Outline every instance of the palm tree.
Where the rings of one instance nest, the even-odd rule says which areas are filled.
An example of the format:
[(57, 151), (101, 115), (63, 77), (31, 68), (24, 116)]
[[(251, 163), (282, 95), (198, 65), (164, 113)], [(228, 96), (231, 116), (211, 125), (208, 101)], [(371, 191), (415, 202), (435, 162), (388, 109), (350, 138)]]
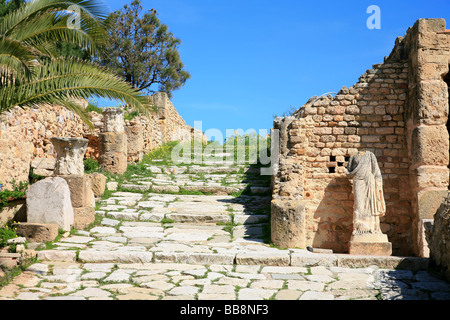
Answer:
[(101, 55), (99, 48), (107, 39), (104, 25), (106, 9), (96, 0), (32, 0), (0, 19), (0, 114), (16, 106), (24, 108), (46, 104), (59, 104), (76, 113), (92, 128), (89, 116), (83, 108), (74, 102), (79, 98), (102, 97), (121, 101), (146, 114), (150, 106), (146, 96), (105, 68), (93, 63), (74, 58), (64, 58), (59, 56), (56, 49), (58, 43), (72, 43), (86, 50), (93, 56)]

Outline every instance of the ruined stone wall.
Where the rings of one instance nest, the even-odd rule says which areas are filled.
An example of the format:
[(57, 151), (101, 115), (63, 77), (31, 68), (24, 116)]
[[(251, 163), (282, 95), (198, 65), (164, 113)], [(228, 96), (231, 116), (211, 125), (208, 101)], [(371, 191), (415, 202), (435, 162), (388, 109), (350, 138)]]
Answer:
[[(449, 181), (449, 138), (447, 126), (448, 114), (448, 82), (443, 81), (449, 69), (450, 51), (450, 31), (445, 29), (445, 21), (441, 19), (420, 19), (407, 33), (405, 37), (399, 37), (390, 56), (363, 74), (358, 83), (350, 88), (342, 88), (336, 96), (313, 98), (290, 118), (276, 119), (274, 128), (280, 129), (280, 150), (279, 171), (273, 180), (274, 199), (272, 203), (272, 239), (276, 245), (294, 247), (309, 246), (332, 249), (337, 252), (347, 252), (352, 229), (353, 204), (352, 185), (344, 172), (349, 157), (361, 150), (372, 151), (377, 157), (382, 174), (386, 204), (386, 216), (381, 219), (381, 228), (392, 243), (393, 255), (408, 255), (427, 256), (428, 250), (424, 235), (423, 222), (432, 218), (447, 193)], [(286, 207), (297, 211), (293, 215)]]
[(11, 183), (13, 180), (20, 181), (27, 181), (30, 169), (31, 161), (35, 158), (55, 157), (54, 148), (49, 138), (60, 136), (73, 137), (78, 137), (83, 136), (88, 129), (74, 113), (59, 106), (44, 105), (38, 108), (32, 108), (22, 109), (17, 107), (1, 115), (0, 124), (0, 180), (7, 188), (11, 188)]
[(449, 103), (448, 85), (443, 78), (448, 75), (450, 59), (450, 35), (444, 19), (421, 19), (411, 28), (401, 42), (402, 46), (399, 55), (407, 56), (409, 63), (409, 84), (408, 101), (406, 113), (406, 123), (408, 146), (411, 160), (410, 173), (411, 184), (413, 189), (413, 214), (412, 229), (414, 242), (413, 247), (415, 254), (422, 256), (428, 256), (429, 250), (425, 240), (423, 224), (427, 219), (432, 219), (447, 193), (449, 182), (449, 136), (447, 127)]
[(150, 150), (154, 150), (163, 144), (170, 141), (182, 141), (186, 139), (198, 139), (206, 143), (206, 138), (203, 133), (195, 130), (190, 126), (186, 124), (185, 120), (181, 117), (176, 109), (165, 93), (155, 93), (151, 98), (158, 111), (147, 116), (138, 116), (129, 121), (125, 121), (126, 125), (126, 130), (128, 137), (128, 162), (137, 161), (141, 160), (143, 155)]
[[(389, 61), (375, 65), (360, 78), (358, 83), (350, 88), (342, 88), (336, 96), (313, 98), (305, 105), (287, 127), (287, 135), (286, 146), (289, 151), (283, 158), (284, 162), (288, 161), (302, 164), (301, 178), (282, 178), (283, 170), (279, 179), (301, 182), (304, 207), (304, 229), (305, 245), (332, 249), (336, 252), (347, 252), (352, 230), (353, 202), (351, 181), (346, 177), (345, 170), (350, 156), (354, 155), (360, 150), (372, 151), (377, 157), (383, 177), (387, 211), (386, 215), (381, 221), (382, 230), (389, 235), (396, 251), (400, 252), (409, 246), (411, 214), (409, 176), (409, 161), (405, 133), (404, 108), (407, 95), (407, 80), (408, 74), (407, 63), (400, 61)], [(286, 189), (285, 183), (277, 192), (279, 196), (286, 198), (295, 195), (299, 189), (295, 186)]]
[[(0, 128), (0, 183), (4, 184), (5, 188), (12, 188), (11, 181), (27, 181), (32, 161), (38, 158), (55, 158), (56, 156), (53, 145), (50, 140), (53, 137), (81, 137), (89, 139), (89, 145), (85, 156), (98, 159), (99, 153), (99, 133), (103, 131), (103, 116), (91, 111), (94, 126), (94, 130), (90, 130), (77, 115), (60, 106), (45, 105), (38, 108), (29, 108), (25, 109), (15, 108), (1, 115)], [(192, 128), (186, 124), (173, 105), (164, 93), (158, 93), (150, 97), (158, 108), (158, 112), (152, 112), (147, 116), (138, 116), (129, 121), (125, 121), (125, 131), (128, 137), (128, 162), (134, 162), (141, 160), (143, 155), (167, 142), (181, 138), (179, 131), (192, 133)], [(202, 133), (197, 133), (204, 140)]]

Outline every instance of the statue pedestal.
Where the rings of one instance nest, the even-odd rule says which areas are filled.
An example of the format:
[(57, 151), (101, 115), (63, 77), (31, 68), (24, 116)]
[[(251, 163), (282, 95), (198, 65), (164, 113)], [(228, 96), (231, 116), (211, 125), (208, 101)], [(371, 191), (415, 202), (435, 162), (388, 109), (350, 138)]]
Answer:
[(349, 254), (354, 255), (361, 255), (384, 256), (392, 256), (392, 243), (388, 242), (388, 238), (386, 234), (380, 233), (375, 234), (370, 234), (352, 235), (350, 242), (349, 249)]

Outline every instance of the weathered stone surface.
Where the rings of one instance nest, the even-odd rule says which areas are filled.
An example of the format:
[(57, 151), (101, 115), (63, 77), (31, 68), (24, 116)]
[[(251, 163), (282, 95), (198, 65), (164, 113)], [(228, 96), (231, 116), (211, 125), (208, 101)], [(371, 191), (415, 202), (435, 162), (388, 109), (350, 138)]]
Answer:
[(0, 210), (0, 225), (3, 225), (12, 220), (13, 221), (26, 221), (26, 201), (24, 200), (15, 200), (17, 201), (10, 202)]
[(150, 252), (137, 252), (129, 251), (131, 252), (121, 251), (97, 251), (93, 250), (91, 251), (81, 251), (78, 257), (80, 261), (85, 262), (97, 263), (102, 262), (102, 263), (106, 262), (137, 263), (137, 262), (144, 263), (152, 261), (153, 254)]
[(88, 176), (83, 174), (84, 175), (78, 175), (60, 176), (65, 179), (70, 189), (71, 200), (73, 208), (89, 207), (93, 207), (93, 200), (94, 202), (93, 195), (91, 185), (91, 181)]
[(27, 222), (25, 223), (12, 224), (15, 229), (16, 227), (16, 233), (26, 238), (30, 242), (42, 242), (53, 241), (58, 235), (58, 228), (59, 228), (58, 224), (54, 223), (48, 224), (44, 224)]
[(236, 256), (236, 264), (253, 265), (258, 265), (281, 266), (289, 266), (290, 262), (290, 256), (288, 251), (284, 252), (252, 252), (238, 253)]
[(54, 158), (35, 158), (31, 163), (31, 167), (33, 168), (33, 172), (34, 174), (46, 177), (52, 176), (54, 172), (56, 164), (56, 159)]
[(448, 88), (445, 82), (444, 82), (439, 79), (434, 81), (420, 81), (417, 88), (418, 94), (417, 109), (413, 111), (414, 120), (420, 123), (431, 125), (446, 125), (448, 113)]
[(304, 267), (317, 265), (328, 266), (335, 266), (337, 263), (337, 256), (332, 254), (318, 254), (310, 253), (305, 250), (303, 251), (296, 251), (291, 253), (291, 266), (295, 266)]
[(104, 193), (106, 186), (106, 176), (100, 173), (91, 173), (86, 175), (90, 181), (90, 184), (93, 192), (94, 192), (95, 197), (101, 197)]
[(104, 133), (99, 134), (99, 163), (103, 170), (116, 174), (122, 174), (126, 171), (127, 167), (127, 137), (125, 133), (102, 132)]
[(69, 231), (74, 222), (74, 213), (71, 201), (71, 196), (69, 186), (64, 178), (56, 177), (50, 177), (32, 184), (27, 191), (27, 221), (33, 223), (44, 223), (42, 224), (52, 223), (56, 224), (65, 231)]
[(414, 129), (412, 135), (412, 144), (416, 147), (413, 149), (412, 158), (413, 164), (429, 165), (436, 166), (447, 166), (449, 162), (449, 134), (444, 124), (439, 126), (419, 126)]
[(423, 258), (407, 257), (398, 257), (390, 256), (392, 257), (374, 256), (358, 256), (342, 255), (338, 255), (336, 265), (340, 267), (353, 268), (357, 268), (366, 267), (374, 265), (378, 266), (382, 268), (393, 269), (405, 269), (417, 271), (420, 270), (426, 270), (428, 267), (428, 259)]
[(279, 247), (286, 248), (301, 247), (305, 247), (305, 207), (303, 201), (283, 201), (274, 199), (271, 203), (271, 228), (272, 242)]
[(430, 250), (430, 258), (433, 264), (437, 266), (449, 282), (450, 280), (450, 198), (447, 196), (439, 208), (434, 216), (434, 221), (432, 226), (427, 233), (427, 238)]
[(118, 182), (113, 181), (109, 181), (111, 182), (106, 183), (106, 188), (111, 191), (113, 191), (117, 190), (118, 186)]
[(259, 289), (245, 288), (238, 291), (238, 300), (261, 300), (268, 299), (273, 296), (276, 292), (276, 290), (266, 289)]
[(169, 253), (161, 252), (155, 252), (155, 258), (156, 260), (172, 262), (190, 263), (193, 264), (203, 264), (207, 265), (212, 264), (233, 264), (235, 258), (234, 254), (225, 254), (203, 253), (191, 253), (173, 252)]
[(109, 107), (104, 109), (102, 113), (103, 115), (103, 126), (104, 124), (103, 130), (104, 132), (123, 133), (124, 131), (124, 111), (122, 108), (116, 107)]
[(160, 186), (154, 185), (151, 187), (153, 191), (158, 192), (171, 192), (176, 193), (180, 191), (180, 188), (177, 186), (168, 186), (170, 185), (164, 186)]
[(334, 295), (329, 293), (320, 292), (312, 291), (305, 291), (299, 299), (300, 300), (334, 300)]
[(81, 208), (73, 208), (74, 212), (74, 227), (78, 229), (84, 229), (89, 226), (89, 225), (95, 221), (95, 208), (91, 207), (83, 207)]
[(54, 173), (56, 175), (84, 175), (84, 169), (83, 158), (86, 152), (88, 144), (88, 140), (81, 138), (52, 138), (51, 140), (53, 144), (57, 154), (57, 158)]
[(444, 201), (448, 194), (448, 188), (441, 190), (434, 189), (421, 191), (418, 198), (418, 213), (420, 219), (433, 219), (436, 212)]
[(38, 252), (38, 257), (37, 255), (38, 260), (51, 261), (75, 261), (76, 257), (76, 252), (74, 251), (53, 250), (52, 250), (43, 250)]
[(389, 242), (368, 242), (354, 241), (350, 241), (349, 250), (349, 254), (354, 255), (360, 255), (383, 256), (392, 256), (392, 244)]

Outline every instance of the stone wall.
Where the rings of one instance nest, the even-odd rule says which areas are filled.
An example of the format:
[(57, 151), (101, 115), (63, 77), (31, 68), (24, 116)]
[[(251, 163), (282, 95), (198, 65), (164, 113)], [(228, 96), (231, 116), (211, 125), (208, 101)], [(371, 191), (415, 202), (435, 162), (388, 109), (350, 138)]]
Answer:
[(20, 181), (27, 181), (29, 173), (31, 162), (34, 158), (55, 158), (54, 148), (50, 140), (53, 137), (80, 137), (85, 135), (89, 130), (74, 113), (58, 106), (45, 105), (38, 108), (32, 108), (22, 109), (17, 107), (8, 112), (3, 113), (0, 118), (0, 182), (4, 184), (6, 188), (11, 188), (11, 183), (13, 180)]
[[(7, 188), (12, 188), (11, 181), (27, 181), (32, 161), (41, 158), (55, 158), (56, 156), (54, 148), (50, 140), (53, 137), (83, 137), (89, 140), (86, 157), (98, 159), (99, 153), (99, 135), (103, 130), (103, 116), (95, 112), (91, 112), (94, 126), (94, 130), (90, 130), (77, 115), (60, 106), (45, 105), (38, 108), (29, 108), (25, 109), (15, 108), (8, 112), (2, 114), (0, 120), (0, 182)], [(164, 93), (157, 93), (150, 97), (159, 110), (150, 113), (148, 117), (140, 116), (134, 118), (130, 121), (125, 121), (125, 131), (128, 136), (128, 162), (134, 162), (141, 160), (143, 155), (169, 141), (178, 140), (181, 136), (179, 132), (188, 132), (192, 135), (193, 129), (186, 124), (173, 105)], [(200, 139), (204, 139), (202, 133), (196, 133)]]
[(159, 147), (163, 144), (170, 141), (181, 141), (187, 138), (195, 138), (206, 142), (202, 132), (196, 132), (191, 126), (187, 125), (185, 121), (179, 114), (166, 94), (162, 93), (157, 93), (151, 96), (152, 103), (157, 107), (157, 112), (151, 114), (147, 117), (141, 116), (136, 117), (129, 121), (125, 121), (126, 125), (126, 132), (128, 136), (128, 161), (137, 161), (141, 160), (143, 155), (149, 150), (153, 150)]
[(450, 281), (450, 195), (449, 193), (437, 211), (432, 221), (431, 227), (427, 226), (426, 230), (426, 234), (430, 249), (430, 258), (432, 265), (438, 268), (448, 281)]
[(412, 197), (413, 218), (412, 225), (414, 253), (421, 256), (427, 256), (429, 252), (425, 239), (423, 225), (426, 220), (431, 219), (447, 194), (449, 182), (449, 136), (447, 127), (449, 106), (448, 85), (443, 79), (449, 73), (450, 50), (450, 34), (443, 19), (421, 19), (412, 27), (402, 41), (398, 55), (406, 56), (409, 62), (408, 99), (406, 118), (407, 139), (411, 162), (410, 167), (410, 177), (413, 190)]
[[(448, 88), (442, 77), (448, 70), (448, 61), (450, 50), (437, 51), (432, 49), (448, 42), (450, 37), (448, 33), (437, 33), (446, 30), (441, 19), (435, 20), (419, 20), (414, 27), (409, 29), (406, 37), (398, 39), (390, 56), (364, 73), (356, 84), (349, 88), (343, 87), (336, 96), (314, 97), (291, 117), (276, 120), (273, 127), (280, 130), (280, 150), (279, 171), (273, 180), (272, 227), (272, 239), (275, 244), (284, 247), (309, 246), (332, 249), (336, 252), (347, 252), (352, 230), (353, 203), (352, 184), (344, 172), (349, 158), (360, 150), (372, 151), (377, 157), (382, 174), (386, 204), (386, 216), (381, 218), (381, 228), (392, 243), (394, 255), (426, 255), (424, 237), (420, 227), (423, 219), (430, 219), (436, 211), (448, 186), (448, 133), (446, 127), (448, 111)], [(295, 214), (287, 214), (286, 207), (292, 207), (292, 201), (297, 202)], [(425, 76), (433, 77), (431, 81), (420, 80)], [(429, 51), (422, 52), (425, 45), (431, 46)], [(427, 67), (427, 61), (434, 65)]]

